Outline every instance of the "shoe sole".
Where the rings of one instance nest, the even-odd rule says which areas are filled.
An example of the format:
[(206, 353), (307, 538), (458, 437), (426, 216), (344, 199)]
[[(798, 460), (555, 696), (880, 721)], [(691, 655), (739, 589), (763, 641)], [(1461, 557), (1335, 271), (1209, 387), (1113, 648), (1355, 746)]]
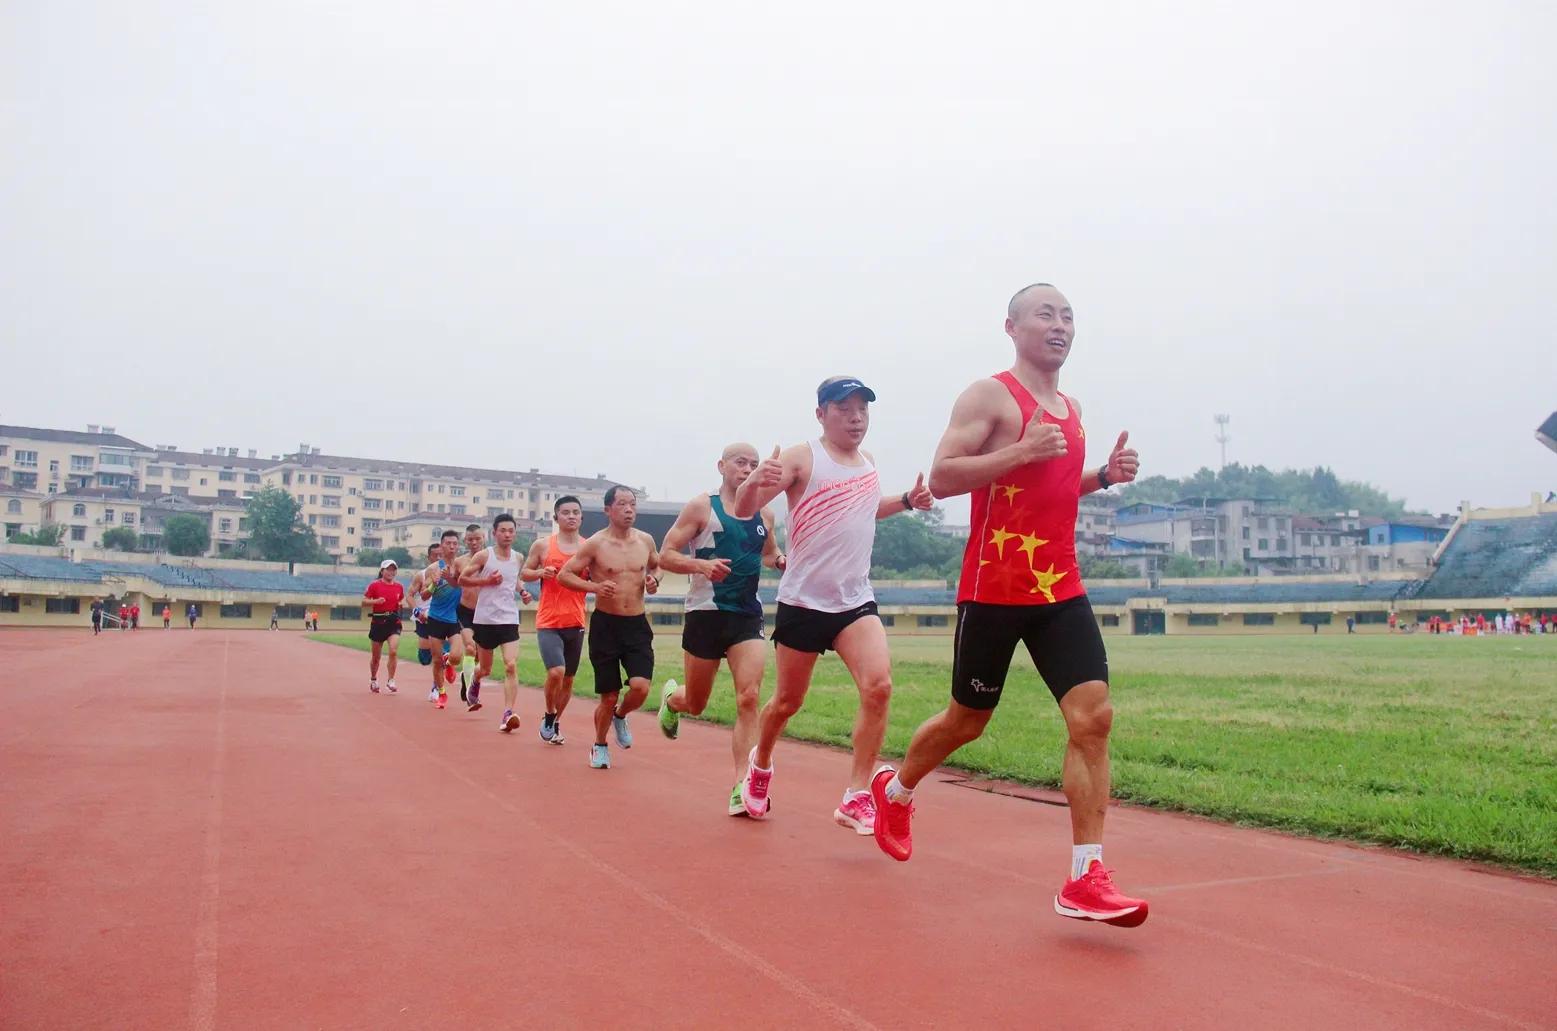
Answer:
[(510, 715), (504, 725), (509, 732), (520, 728), (521, 722), (520, 718), (516, 715)]
[(885, 786), (890, 777), (883, 778), (881, 774), (889, 772), (895, 774), (895, 770), (882, 770), (873, 778), (871, 784), (871, 794), (878, 816), (878, 823), (872, 831), (879, 848), (890, 857), (899, 862), (905, 862), (911, 857), (912, 851), (911, 839), (906, 848), (900, 850), (891, 846), (885, 836), (884, 822), (880, 821), (880, 815), (886, 811), (886, 806), (890, 804), (886, 797)]
[(1150, 912), (1147, 903), (1125, 911), (1112, 913), (1093, 913), (1065, 906), (1056, 895), (1054, 902), (1055, 913), (1063, 917), (1087, 921), (1104, 923), (1121, 927), (1138, 927), (1145, 922)]
[(874, 836), (874, 826), (868, 826), (844, 813), (840, 808), (834, 812), (833, 816), (835, 823), (842, 827), (853, 830), (860, 836)]
[(474, 703), (468, 703), (467, 708), (467, 712), (474, 712), (482, 708), (482, 703), (476, 702)]

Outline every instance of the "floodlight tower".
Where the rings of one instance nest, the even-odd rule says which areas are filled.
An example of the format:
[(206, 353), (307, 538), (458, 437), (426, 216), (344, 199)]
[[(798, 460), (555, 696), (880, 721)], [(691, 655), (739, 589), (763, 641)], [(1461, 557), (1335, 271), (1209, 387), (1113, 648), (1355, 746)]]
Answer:
[(1226, 468), (1226, 447), (1230, 438), (1227, 427), (1230, 421), (1230, 414), (1214, 414), (1214, 420), (1218, 428), (1216, 439), (1220, 446), (1221, 460), (1221, 467)]

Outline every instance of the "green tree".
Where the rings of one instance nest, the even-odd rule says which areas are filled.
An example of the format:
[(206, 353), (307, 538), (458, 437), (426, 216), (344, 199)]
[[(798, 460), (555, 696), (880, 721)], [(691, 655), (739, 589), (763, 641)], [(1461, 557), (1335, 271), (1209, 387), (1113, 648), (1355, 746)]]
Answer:
[(132, 528), (120, 526), (105, 531), (102, 538), (102, 544), (105, 549), (125, 551), (135, 551), (139, 543), (138, 535)]
[[(411, 553), (405, 548), (398, 545), (383, 549), (367, 548), (357, 552), (356, 563), (360, 566), (377, 567), (383, 560), (388, 559), (395, 561), (402, 570), (410, 567), (413, 561)], [(423, 564), (419, 562), (416, 567), (421, 568)]]
[(1091, 554), (1082, 554), (1078, 556), (1080, 571), (1084, 580), (1101, 579), (1122, 579), (1136, 577), (1137, 573), (1128, 566), (1117, 560)]
[(1325, 513), (1355, 509), (1365, 515), (1392, 517), (1405, 513), (1405, 503), (1370, 484), (1339, 479), (1331, 468), (1320, 466), (1309, 469), (1284, 469), (1276, 473), (1264, 466), (1249, 467), (1234, 462), (1216, 472), (1204, 467), (1188, 477), (1147, 476), (1119, 490), (1121, 503), (1147, 502), (1168, 503), (1187, 497), (1269, 498), (1300, 512)]
[(289, 493), (276, 486), (265, 486), (248, 501), (249, 537), (243, 554), (269, 561), (306, 562), (327, 562), (331, 559), (319, 546), (312, 529), (301, 520), (301, 504)]
[(962, 542), (934, 532), (930, 520), (916, 513), (895, 516), (879, 521), (876, 526), (872, 575), (917, 578), (945, 578), (955, 574), (963, 548)]
[(210, 533), (208, 521), (198, 516), (186, 513), (169, 516), (164, 524), (163, 533), (164, 548), (172, 554), (187, 557), (194, 557), (204, 555), (210, 546)]
[(46, 546), (59, 546), (66, 530), (63, 525), (54, 523), (43, 523), (37, 530), (30, 533), (17, 533), (10, 538), (10, 543)]

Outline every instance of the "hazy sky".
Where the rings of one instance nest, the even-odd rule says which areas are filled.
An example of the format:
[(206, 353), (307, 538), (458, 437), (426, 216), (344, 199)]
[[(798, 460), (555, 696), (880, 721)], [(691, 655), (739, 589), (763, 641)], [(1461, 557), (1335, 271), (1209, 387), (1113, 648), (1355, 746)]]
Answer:
[(1003, 308), (1013, 289), (1040, 278), (1060, 285), (1077, 309), (1078, 339), (1061, 387), (1081, 400), (1096, 449), (1128, 428), (1147, 473), (1185, 474), (1217, 460), (1212, 414), (1232, 415), (1230, 459), (1276, 467), (1322, 463), (1429, 508), (1515, 503), (1557, 485), (1557, 459), (1532, 434), (1557, 403), (1557, 125), (1557, 6), (1541, 3), (780, 5), (688, 3), (495, 4), (88, 4), (35, 1), (0, 5), (0, 342), (7, 372), (0, 421), (74, 428), (100, 421), (148, 443), (289, 450), (304, 440), (329, 452), (615, 476), (675, 500), (712, 485), (719, 448), (744, 437), (766, 450), (812, 434), (815, 383), (834, 373), (858, 374), (879, 392), (869, 441), (893, 490), (926, 466), (957, 390), (1011, 362)]

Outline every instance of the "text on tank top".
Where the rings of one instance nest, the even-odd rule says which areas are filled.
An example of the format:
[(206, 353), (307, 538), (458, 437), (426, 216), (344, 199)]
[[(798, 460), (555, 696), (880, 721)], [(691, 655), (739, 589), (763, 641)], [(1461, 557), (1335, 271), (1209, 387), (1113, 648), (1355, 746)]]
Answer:
[(727, 512), (719, 495), (710, 496), (710, 518), (690, 548), (697, 559), (723, 558), (729, 561), (729, 572), (724, 580), (714, 583), (700, 573), (691, 575), (685, 602), (686, 611), (720, 610), (755, 615), (762, 615), (762, 605), (758, 595), (758, 586), (762, 568), (762, 557), (767, 541), (767, 527), (760, 512), (747, 519), (738, 519)]
[[(581, 628), (585, 626), (586, 597), (584, 593), (563, 586), (557, 578), (543, 581), (537, 612), (536, 629), (560, 629)], [(542, 566), (558, 572), (572, 556), (562, 551), (558, 543), (558, 535), (554, 533), (548, 537), (547, 552)]]
[(825, 612), (842, 612), (859, 607), (874, 598), (869, 576), (877, 512), (882, 498), (876, 469), (861, 453), (862, 465), (845, 466), (832, 459), (819, 439), (811, 441), (812, 472), (804, 494), (788, 515), (789, 552), (777, 599), (784, 604)]
[(520, 565), (517, 552), (511, 552), (509, 560), (498, 559), (497, 552), (494, 548), (489, 551), (482, 570), (482, 577), (486, 577), (495, 572), (501, 572), (503, 578), (500, 585), (481, 587), (475, 608), (474, 623), (490, 625), (517, 625), (519, 621), (517, 590)]
[[(1068, 449), (1063, 457), (1021, 465), (971, 495), (971, 526), (958, 588), (958, 600), (1007, 605), (1039, 605), (1056, 603), (1085, 594), (1076, 557), (1074, 537), (1085, 451), (1085, 436), (1075, 403), (1061, 393), (1068, 413), (1060, 420), (1045, 410), (1041, 421), (1061, 427)], [(1018, 405), (1024, 436), (1030, 419), (1041, 406), (1009, 370), (996, 375)]]

